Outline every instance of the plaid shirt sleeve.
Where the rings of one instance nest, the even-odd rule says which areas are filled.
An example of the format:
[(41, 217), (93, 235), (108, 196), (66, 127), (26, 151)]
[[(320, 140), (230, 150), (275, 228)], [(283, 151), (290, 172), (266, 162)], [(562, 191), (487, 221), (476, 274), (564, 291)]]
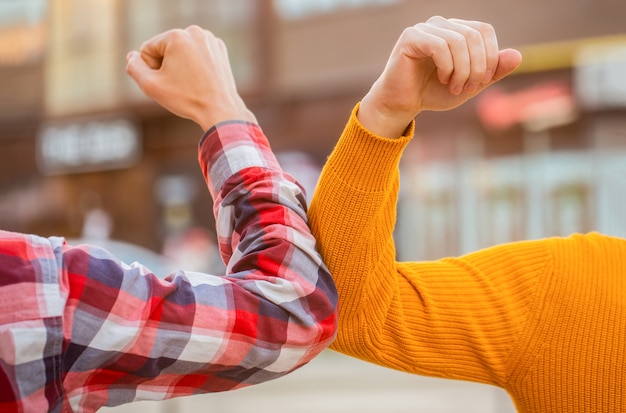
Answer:
[(246, 122), (227, 122), (207, 131), (199, 146), (200, 165), (213, 199), (221, 254), (228, 268), (225, 276), (179, 271), (160, 279), (140, 264), (126, 265), (104, 250), (93, 246), (68, 246), (62, 238), (50, 238), (0, 231), (0, 412), (93, 412), (103, 406), (112, 406), (139, 400), (158, 400), (187, 395), (230, 390), (275, 379), (305, 364), (330, 344), (336, 332), (336, 289), (317, 251), (306, 221), (305, 198), (298, 184), (281, 170), (260, 127)]

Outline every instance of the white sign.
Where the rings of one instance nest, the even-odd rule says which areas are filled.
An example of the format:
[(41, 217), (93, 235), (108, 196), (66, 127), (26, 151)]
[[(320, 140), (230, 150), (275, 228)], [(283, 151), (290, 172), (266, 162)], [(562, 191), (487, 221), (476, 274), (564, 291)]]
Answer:
[(123, 118), (110, 119), (89, 120), (59, 123), (51, 123), (43, 126), (38, 136), (37, 155), (39, 167), (44, 174), (64, 174), (125, 168), (131, 166), (137, 162), (141, 155), (141, 144), (138, 127), (134, 122)]
[(626, 107), (626, 44), (619, 44), (600, 46), (591, 46), (583, 48), (576, 57), (575, 79), (576, 92), (583, 107), (590, 109), (621, 108)]

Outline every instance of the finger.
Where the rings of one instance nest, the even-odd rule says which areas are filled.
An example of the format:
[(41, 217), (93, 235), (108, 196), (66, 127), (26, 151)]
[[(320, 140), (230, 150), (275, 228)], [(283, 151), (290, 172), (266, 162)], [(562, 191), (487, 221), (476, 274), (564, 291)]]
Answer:
[(141, 57), (139, 52), (135, 51), (132, 51), (127, 54), (126, 58), (127, 62), (126, 71), (130, 76), (134, 80), (139, 84), (138, 80), (145, 76), (145, 73), (151, 70), (146, 63)]
[[(457, 95), (462, 92), (472, 73), (472, 61), (469, 44), (464, 34), (455, 29), (444, 28), (428, 23), (421, 29), (427, 32), (442, 39), (445, 43), (453, 63), (453, 69), (449, 77), (448, 83), (450, 92)], [(478, 59), (476, 56), (474, 60)]]
[(450, 19), (455, 22), (471, 27), (480, 33), (483, 39), (486, 62), (486, 67), (485, 74), (481, 82), (484, 84), (489, 83), (492, 79), (498, 64), (499, 58), (499, 49), (497, 36), (494, 28), (490, 24), (478, 21), (470, 21), (454, 19)]
[(145, 62), (151, 69), (156, 70), (160, 69), (162, 64), (164, 55), (164, 51), (157, 48), (159, 46), (155, 44), (150, 44), (148, 45), (144, 44), (141, 49), (141, 57)]
[(126, 72), (136, 83), (139, 87), (147, 96), (151, 96), (151, 89), (150, 85), (154, 72), (137, 51), (133, 51), (127, 54), (127, 61)]
[[(477, 27), (488, 33), (487, 28), (483, 28), (479, 22), (472, 22), (456, 19), (446, 19), (438, 17), (429, 20), (430, 24), (448, 32), (447, 38), (455, 60), (455, 70), (451, 82), (452, 84), (451, 91), (456, 94), (460, 93), (459, 88), (464, 89), (471, 93), (475, 92), (485, 77), (488, 65), (487, 60), (488, 53), (484, 35)], [(497, 48), (496, 51), (496, 60), (493, 64), (494, 70), (497, 63)], [(493, 72), (489, 76), (490, 80), (493, 76)], [(445, 36), (443, 31), (441, 36)]]
[(197, 25), (189, 25), (185, 30), (185, 32), (189, 34), (190, 36), (199, 40), (205, 39), (210, 37), (214, 37), (214, 36), (210, 31), (206, 30), (201, 27)]
[(518, 68), (522, 61), (522, 55), (518, 50), (514, 49), (504, 49), (499, 52), (499, 59), (498, 64), (493, 77), (493, 82), (499, 81), (510, 74)]
[(175, 29), (177, 30), (171, 30), (158, 35), (144, 42), (140, 49), (141, 57), (151, 69), (157, 70), (160, 69), (165, 55), (169, 45), (173, 38), (180, 35), (181, 30)]
[(435, 66), (438, 79), (442, 84), (448, 84), (453, 73), (454, 69), (454, 61), (448, 45), (445, 39), (435, 34), (430, 33), (428, 29), (423, 22), (407, 29), (403, 33), (404, 40), (400, 43), (406, 48), (406, 52), (409, 57), (416, 59), (427, 58), (431, 58)]
[(499, 62), (495, 71), (496, 72), (488, 84), (481, 84), (477, 91), (471, 94), (470, 97), (478, 94), (488, 87), (514, 72), (516, 68), (521, 64), (522, 56), (520, 52), (514, 49), (505, 49), (499, 52)]

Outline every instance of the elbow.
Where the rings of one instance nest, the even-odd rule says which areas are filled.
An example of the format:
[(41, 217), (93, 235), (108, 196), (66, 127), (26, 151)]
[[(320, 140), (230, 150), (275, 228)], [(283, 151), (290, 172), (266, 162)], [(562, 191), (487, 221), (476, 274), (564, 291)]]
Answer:
[(325, 269), (320, 271), (315, 291), (311, 296), (308, 304), (310, 309), (313, 320), (315, 320), (316, 328), (310, 330), (316, 330), (317, 333), (311, 335), (311, 339), (313, 343), (318, 343), (326, 347), (330, 345), (335, 340), (338, 330), (338, 293), (334, 282), (329, 272)]
[(312, 357), (318, 354), (331, 345), (337, 336), (338, 328), (337, 295), (333, 284), (331, 288), (309, 302), (310, 315), (313, 322), (304, 324), (308, 326), (303, 329), (303, 334), (300, 344), (308, 348)]
[[(285, 339), (285, 344), (290, 347), (299, 348), (313, 355), (318, 354), (326, 348), (335, 340), (338, 330), (338, 293), (334, 282), (330, 274), (322, 264), (314, 276), (305, 277), (315, 281), (308, 284), (301, 283), (299, 287), (292, 291), (291, 300), (282, 302), (279, 306), (288, 318), (286, 325), (288, 330)], [(299, 274), (306, 274), (304, 271)]]
[(294, 351), (300, 355), (297, 363), (293, 367), (298, 368), (306, 364), (321, 353), (331, 345), (335, 339), (337, 334), (337, 316), (334, 307), (333, 311), (323, 318), (318, 318), (314, 324), (306, 326), (301, 326), (300, 334), (294, 334), (290, 343), (285, 347), (292, 347)]
[[(298, 322), (292, 325), (288, 334), (287, 347), (299, 348), (303, 355), (300, 365), (305, 364), (331, 345), (337, 336), (338, 327), (337, 298), (334, 287), (323, 292), (318, 289), (311, 295), (305, 304), (309, 309), (305, 317), (300, 317), (296, 316)], [(292, 316), (296, 315), (292, 312)]]
[(338, 330), (338, 326), (336, 306), (328, 307), (327, 317), (318, 320), (315, 328), (310, 336), (310, 343), (311, 347), (321, 346), (320, 351), (329, 346), (336, 338)]

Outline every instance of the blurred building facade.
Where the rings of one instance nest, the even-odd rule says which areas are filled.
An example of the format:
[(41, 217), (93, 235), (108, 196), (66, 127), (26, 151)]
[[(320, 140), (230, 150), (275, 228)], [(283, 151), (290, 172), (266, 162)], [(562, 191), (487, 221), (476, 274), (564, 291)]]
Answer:
[[(464, 106), (447, 113), (425, 113), (417, 119), (417, 135), (402, 160), (403, 180), (398, 213), (398, 252), (401, 259), (427, 259), (462, 253), (497, 242), (594, 230), (626, 236), (626, 130), (625, 3), (620, 0), (539, 1), (513, 2), (490, 0), (433, 2), (406, 0), (25, 0), (0, 3), (0, 228), (49, 235), (110, 237), (156, 250), (211, 250), (202, 234), (213, 231), (211, 203), (194, 158), (202, 131), (190, 122), (176, 118), (142, 96), (124, 72), (126, 51), (139, 48), (143, 41), (164, 30), (196, 24), (210, 29), (227, 42), (239, 88), (281, 157), (297, 176), (305, 164), (309, 178), (324, 163), (354, 106), (380, 72), (401, 29), (435, 15), (487, 21), (496, 26), (502, 46), (521, 47), (525, 61), (516, 74)], [(308, 389), (336, 397), (323, 411), (347, 411), (345, 406), (354, 406), (354, 393), (338, 389), (348, 383), (369, 390), (357, 398), (376, 411), (409, 411), (431, 399), (439, 403), (428, 411), (445, 412), (476, 407), (477, 411), (514, 412), (505, 394), (490, 388), (468, 387), (467, 391), (406, 377), (383, 383), (372, 380), (371, 389), (360, 380), (387, 372), (375, 366), (366, 372), (353, 365), (344, 368), (340, 385), (330, 367), (343, 369), (336, 360), (317, 359), (321, 370), (302, 369), (303, 380), (313, 370), (316, 381), (285, 388), (281, 383), (246, 393), (223, 394), (223, 405), (234, 411), (246, 411), (245, 397), (270, 399), (285, 389), (304, 403), (300, 393)], [(165, 404), (147, 404), (143, 410), (156, 412), (210, 410), (209, 398), (197, 397)], [(278, 411), (272, 399), (258, 411)], [(398, 403), (399, 388), (407, 399), (402, 408)], [(214, 411), (224, 410), (212, 398)], [(188, 264), (198, 257), (184, 257)], [(184, 239), (196, 240), (181, 246)]]
[(398, 0), (275, 0), (30, 0), (22, 2), (23, 10), (12, 10), (13, 19), (0, 20), (0, 169), (0, 223), (4, 229), (78, 237), (84, 230), (86, 220), (95, 211), (108, 214), (109, 236), (159, 250), (169, 237), (195, 227), (212, 229), (211, 205), (195, 161), (197, 142), (203, 132), (189, 121), (178, 119), (145, 98), (124, 72), (126, 54), (151, 36), (168, 29), (197, 24), (212, 30), (227, 42), (240, 89), (277, 151), (305, 153), (320, 166), (331, 150), (351, 110), (381, 70), (401, 29), (434, 15), (489, 21), (496, 27), (502, 46), (521, 47), (526, 59), (517, 74), (463, 107), (447, 113), (428, 113), (418, 119), (417, 137), (405, 155), (399, 221), (400, 255), (410, 258), (427, 258), (460, 253), (496, 242), (596, 229), (625, 236), (626, 228), (616, 208), (626, 190), (622, 154), (626, 149), (624, 60), (626, 3), (615, 0), (567, 2), (503, 2), (494, 0), (437, 2)]

